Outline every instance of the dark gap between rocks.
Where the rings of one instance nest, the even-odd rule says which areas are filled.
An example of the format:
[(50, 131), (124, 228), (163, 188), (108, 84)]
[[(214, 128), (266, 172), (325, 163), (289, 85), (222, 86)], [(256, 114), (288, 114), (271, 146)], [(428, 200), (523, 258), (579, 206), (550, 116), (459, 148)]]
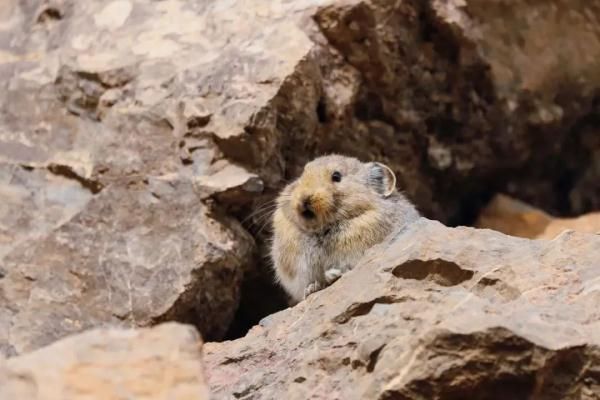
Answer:
[(264, 273), (244, 280), (242, 286), (240, 304), (233, 321), (223, 340), (233, 340), (239, 338), (244, 337), (252, 327), (258, 324), (260, 320), (267, 316), (282, 310), (288, 307), (285, 294), (282, 289), (278, 287), (268, 273)]
[(270, 224), (272, 208), (268, 206), (273, 196), (266, 196), (266, 198), (256, 202), (254, 208), (249, 207), (236, 210), (235, 214), (244, 227), (255, 239), (257, 247), (243, 279), (240, 296), (240, 303), (233, 320), (222, 340), (233, 340), (245, 336), (252, 327), (258, 324), (261, 319), (289, 307), (286, 294), (280, 286), (276, 284), (274, 275), (271, 265), (269, 254), (268, 241), (272, 234)]

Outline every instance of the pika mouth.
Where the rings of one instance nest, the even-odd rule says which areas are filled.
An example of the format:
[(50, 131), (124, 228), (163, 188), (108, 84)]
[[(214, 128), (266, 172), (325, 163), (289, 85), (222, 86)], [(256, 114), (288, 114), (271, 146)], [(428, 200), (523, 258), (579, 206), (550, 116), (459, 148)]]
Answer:
[(312, 220), (316, 218), (316, 214), (311, 210), (309, 209), (304, 209), (301, 213), (302, 217), (308, 220)]
[(337, 224), (337, 221), (333, 220), (322, 220), (317, 214), (312, 211), (308, 210), (308, 211), (299, 212), (298, 214), (301, 218), (295, 218), (294, 224), (303, 231), (307, 233), (312, 235), (316, 235), (320, 237), (324, 237), (328, 235), (334, 228)]

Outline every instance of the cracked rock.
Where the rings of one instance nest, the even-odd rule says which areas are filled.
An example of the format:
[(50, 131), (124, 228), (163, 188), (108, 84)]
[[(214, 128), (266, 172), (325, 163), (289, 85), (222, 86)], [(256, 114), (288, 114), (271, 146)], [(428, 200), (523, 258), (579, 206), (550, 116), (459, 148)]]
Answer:
[[(190, 182), (166, 178), (155, 180), (153, 191), (145, 185), (114, 184), (95, 196), (80, 194), (79, 209), (71, 210), (62, 203), (56, 203), (56, 214), (47, 213), (48, 225), (35, 224), (23, 230), (20, 239), (6, 248), (2, 263), (7, 275), (0, 282), (0, 344), (19, 353), (43, 346), (65, 335), (108, 323), (131, 326), (144, 326), (157, 321), (173, 319), (196, 324), (207, 338), (218, 337), (224, 333), (230, 322), (237, 304), (242, 273), (240, 266), (249, 250), (251, 241), (233, 222), (216, 222), (208, 216), (209, 211), (198, 199)], [(70, 207), (76, 207), (74, 195), (65, 199), (54, 194), (68, 195), (67, 188), (55, 187), (60, 181), (47, 186), (35, 187), (31, 199), (24, 195), (32, 204), (62, 200)]]
[(442, 399), (459, 398), (482, 399), (600, 399), (600, 316), (597, 311), (600, 249), (600, 236), (573, 232), (563, 234), (551, 241), (516, 238), (492, 231), (469, 228), (447, 228), (437, 222), (421, 219), (367, 253), (358, 266), (329, 287), (314, 294), (296, 306), (271, 316), (262, 324), (253, 328), (247, 336), (232, 342), (207, 344), (205, 348), (208, 382), (216, 400), (243, 396), (254, 399)]

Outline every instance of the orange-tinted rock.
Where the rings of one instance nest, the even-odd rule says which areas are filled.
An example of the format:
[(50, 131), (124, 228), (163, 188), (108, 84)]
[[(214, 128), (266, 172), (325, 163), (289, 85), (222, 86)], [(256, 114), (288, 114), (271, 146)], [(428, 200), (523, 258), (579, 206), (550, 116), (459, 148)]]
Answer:
[(496, 195), (478, 217), (475, 227), (493, 229), (509, 235), (534, 239), (552, 239), (565, 230), (573, 230), (586, 233), (600, 233), (600, 213), (592, 213), (574, 218), (556, 218), (536, 208), (504, 195)]
[(169, 323), (150, 329), (129, 330), (125, 329), (97, 329), (63, 339), (45, 348), (6, 361), (0, 360), (0, 398), (15, 400), (89, 400), (93, 399), (112, 400), (163, 400), (167, 399), (190, 400), (209, 400), (209, 392), (205, 382), (201, 354), (201, 339), (193, 327)]

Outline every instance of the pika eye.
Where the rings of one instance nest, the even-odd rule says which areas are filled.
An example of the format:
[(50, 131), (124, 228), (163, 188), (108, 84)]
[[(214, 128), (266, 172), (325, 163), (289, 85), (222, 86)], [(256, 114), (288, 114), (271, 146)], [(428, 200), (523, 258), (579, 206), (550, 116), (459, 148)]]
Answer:
[(340, 182), (342, 178), (342, 174), (338, 171), (334, 171), (332, 174), (331, 178), (333, 182)]

